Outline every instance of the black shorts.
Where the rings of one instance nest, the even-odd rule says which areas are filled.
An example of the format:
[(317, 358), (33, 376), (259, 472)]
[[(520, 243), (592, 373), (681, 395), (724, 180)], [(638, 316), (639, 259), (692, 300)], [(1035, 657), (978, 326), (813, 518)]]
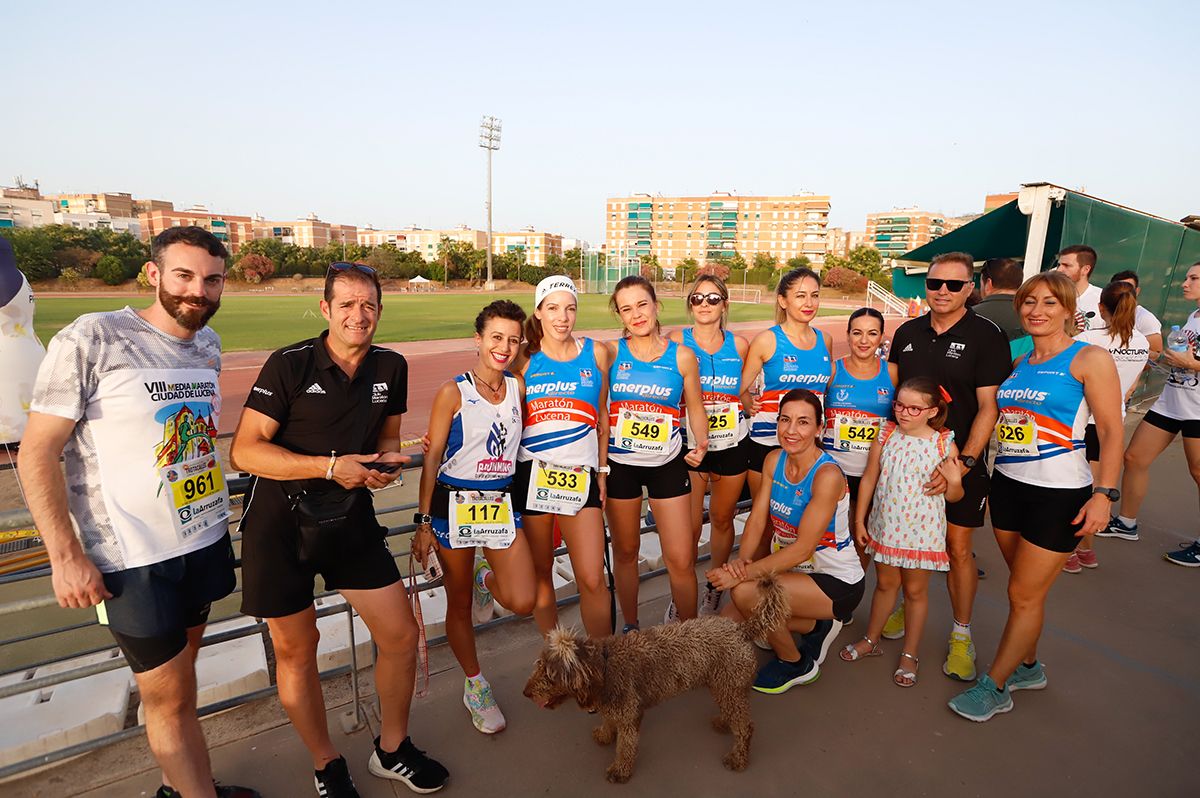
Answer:
[(947, 523), (969, 528), (983, 527), (990, 482), (985, 459), (982, 455), (974, 467), (962, 479), (964, 494), (960, 501), (946, 504)]
[(859, 488), (861, 484), (862, 478), (861, 476), (853, 476), (844, 474), (848, 487), (851, 503), (856, 503), (858, 498)]
[(831, 599), (835, 618), (843, 622), (849, 619), (863, 598), (865, 590), (865, 577), (854, 583), (848, 583), (827, 574), (819, 573), (808, 574), (820, 589)]
[(1076, 488), (1051, 488), (1023, 483), (998, 472), (992, 478), (991, 507), (993, 529), (1019, 533), (1023, 539), (1040, 548), (1060, 553), (1073, 552), (1081, 539), (1075, 536), (1081, 525), (1071, 523), (1092, 494), (1091, 486)]
[(372, 529), (364, 530), (353, 545), (344, 547), (316, 562), (301, 562), (299, 555), (299, 530), (282, 487), (275, 481), (256, 478), (251, 483), (240, 528), (242, 535), (242, 612), (249, 616), (264, 618), (284, 617), (304, 610), (313, 603), (315, 576), (321, 574), (327, 590), (368, 590), (386, 587), (400, 580), (400, 574), (385, 540), (387, 529), (371, 518)]
[(780, 448), (778, 445), (772, 446), (768, 446), (748, 439), (748, 470), (761, 473), (767, 456), (770, 452)]
[(103, 603), (109, 629), (133, 671), (139, 673), (151, 670), (167, 662), (183, 651), (187, 643), (187, 629), (206, 624), (212, 602), (229, 595), (236, 586), (235, 560), (228, 532), (221, 539), (201, 549), (146, 566), (102, 574), (106, 588), (113, 595)]
[[(546, 515), (544, 511), (531, 510), (526, 506), (529, 484), (532, 473), (533, 461), (519, 461), (516, 465), (516, 471), (512, 485), (512, 502), (515, 510), (523, 516), (537, 516)], [(601, 507), (598, 476), (593, 470), (588, 495), (581, 509)]]
[(691, 489), (689, 472), (681, 451), (677, 457), (660, 466), (639, 466), (627, 465), (615, 462), (610, 458), (608, 462), (611, 472), (607, 479), (607, 496), (611, 499), (641, 499), (646, 488), (650, 499), (667, 499), (689, 494)]
[(688, 469), (701, 473), (708, 473), (723, 476), (734, 476), (742, 474), (748, 470), (749, 454), (749, 437), (741, 439), (738, 444), (728, 449), (717, 451), (708, 450), (699, 467)]
[(1097, 430), (1094, 423), (1086, 424), (1084, 436), (1086, 460), (1090, 463), (1094, 462), (1098, 463), (1100, 459), (1100, 448)]
[(1144, 416), (1144, 421), (1173, 435), (1181, 433), (1184, 438), (1195, 439), (1200, 439), (1200, 419), (1179, 420), (1171, 418), (1151, 410)]

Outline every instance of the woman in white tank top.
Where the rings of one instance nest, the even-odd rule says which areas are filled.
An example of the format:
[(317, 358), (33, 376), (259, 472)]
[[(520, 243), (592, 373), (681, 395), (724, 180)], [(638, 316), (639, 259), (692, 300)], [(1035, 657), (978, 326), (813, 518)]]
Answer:
[[(507, 370), (519, 352), (525, 313), (517, 304), (501, 299), (485, 307), (474, 322), (479, 358), (469, 371), (443, 384), (436, 395), (429, 419), (429, 446), (421, 476), (418, 518), (412, 553), (423, 566), (434, 551), (443, 568), (447, 605), (445, 626), (448, 642), (465, 675), (464, 701), (475, 727), (486, 735), (501, 731), (507, 724), (480, 669), (475, 644), (473, 622), (484, 622), (492, 616), (495, 600), (517, 615), (528, 615), (534, 606), (534, 575), (530, 550), (508, 492), (515, 470), (522, 429), (523, 382)], [(476, 561), (477, 547), (484, 546), (483, 559)]]

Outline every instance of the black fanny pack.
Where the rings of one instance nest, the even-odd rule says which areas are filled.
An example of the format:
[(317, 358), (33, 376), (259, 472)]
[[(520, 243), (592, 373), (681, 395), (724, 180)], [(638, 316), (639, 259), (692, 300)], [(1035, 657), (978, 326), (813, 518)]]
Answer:
[(380, 526), (376, 520), (370, 492), (362, 488), (348, 491), (338, 490), (323, 492), (297, 491), (288, 493), (290, 507), (299, 529), (298, 552), (299, 560), (304, 563), (320, 562), (340, 550), (353, 549), (379, 537)]

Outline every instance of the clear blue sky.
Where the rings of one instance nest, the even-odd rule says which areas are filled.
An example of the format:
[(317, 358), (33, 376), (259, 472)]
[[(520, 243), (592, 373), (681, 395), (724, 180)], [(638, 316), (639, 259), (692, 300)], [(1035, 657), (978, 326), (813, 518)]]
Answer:
[(605, 197), (640, 191), (685, 194), (724, 190), (772, 195), (808, 190), (832, 195), (832, 224), (860, 230), (866, 213), (912, 203), (951, 214), (980, 211), (985, 194), (1044, 179), (1171, 218), (1200, 212), (1200, 104), (1194, 100), (1196, 9), (1186, 2), (747, 3), (561, 3), (152, 3), (24, 3), (4, 10), (7, 109), (0, 117), (0, 184), (22, 174), (49, 191), (117, 191), (286, 220), (315, 210), (324, 220), (380, 227), (484, 225), (484, 157), (476, 142), (480, 115), (503, 118), (503, 147), (495, 159), (495, 228), (536, 227), (602, 241)]

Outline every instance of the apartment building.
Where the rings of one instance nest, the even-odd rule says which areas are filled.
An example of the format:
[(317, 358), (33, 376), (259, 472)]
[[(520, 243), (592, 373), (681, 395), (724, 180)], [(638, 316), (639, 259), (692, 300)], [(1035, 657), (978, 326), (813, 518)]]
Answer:
[(984, 213), (988, 212), (1011, 202), (1018, 198), (1018, 192), (1009, 192), (1005, 193), (989, 194), (985, 196)]
[(773, 255), (782, 262), (792, 257), (805, 255), (815, 264), (823, 263), (827, 248), (827, 231), (830, 197), (822, 195), (804, 194), (778, 196), (742, 195), (720, 192), (705, 196), (665, 196), (644, 194), (609, 198), (606, 203), (606, 251), (635, 257), (656, 256), (661, 265), (669, 268), (685, 258), (693, 258), (699, 262), (741, 255), (748, 263), (760, 252)]
[(324, 222), (313, 212), (302, 219), (284, 222), (267, 220), (257, 215), (252, 220), (252, 234), (254, 239), (276, 238), (284, 243), (306, 248), (323, 248), (331, 244), (358, 243), (358, 228), (353, 225), (343, 225)]
[(407, 245), (406, 230), (378, 230), (370, 225), (365, 226), (358, 228), (357, 233), (358, 245), (366, 247), (374, 247), (386, 244), (391, 244), (401, 251), (406, 251)]
[(185, 210), (161, 209), (139, 214), (142, 240), (148, 241), (162, 231), (171, 227), (190, 226), (198, 226), (208, 230), (226, 245), (231, 254), (236, 254), (242, 244), (253, 239), (252, 217), (230, 215), (215, 213), (202, 206), (194, 206)]
[(414, 227), (403, 229), (406, 251), (417, 252), (428, 262), (436, 261), (438, 256), (438, 247), (443, 239), (464, 242), (477, 249), (487, 249), (487, 235), (485, 231), (475, 230), (465, 225), (460, 225), (450, 229), (426, 229)]
[(866, 226), (866, 243), (879, 250), (884, 259), (895, 258), (904, 253), (923, 245), (948, 232), (944, 215), (915, 208), (896, 208), (888, 212), (868, 214)]
[(840, 228), (828, 228), (827, 245), (828, 255), (845, 258), (855, 249), (860, 246), (866, 245), (866, 231), (846, 230)]
[(57, 213), (74, 214), (89, 214), (94, 213), (107, 214), (113, 217), (135, 218), (138, 212), (135, 208), (135, 200), (130, 194), (121, 192), (108, 192), (106, 193), (66, 193), (50, 194), (45, 197), (55, 203)]
[(561, 256), (563, 252), (563, 239), (561, 235), (535, 231), (531, 226), (517, 232), (493, 232), (492, 241), (492, 249), (493, 255), (524, 251), (526, 264), (542, 268), (546, 265), (548, 256), (553, 255)]
[(77, 229), (105, 229), (120, 233), (127, 233), (135, 237), (140, 237), (140, 223), (138, 218), (93, 211), (89, 212), (72, 212), (56, 211), (53, 215), (54, 223), (73, 227)]
[(54, 204), (46, 199), (24, 197), (19, 195), (13, 196), (18, 191), (5, 191), (4, 196), (0, 198), (0, 228), (30, 228), (54, 224)]

